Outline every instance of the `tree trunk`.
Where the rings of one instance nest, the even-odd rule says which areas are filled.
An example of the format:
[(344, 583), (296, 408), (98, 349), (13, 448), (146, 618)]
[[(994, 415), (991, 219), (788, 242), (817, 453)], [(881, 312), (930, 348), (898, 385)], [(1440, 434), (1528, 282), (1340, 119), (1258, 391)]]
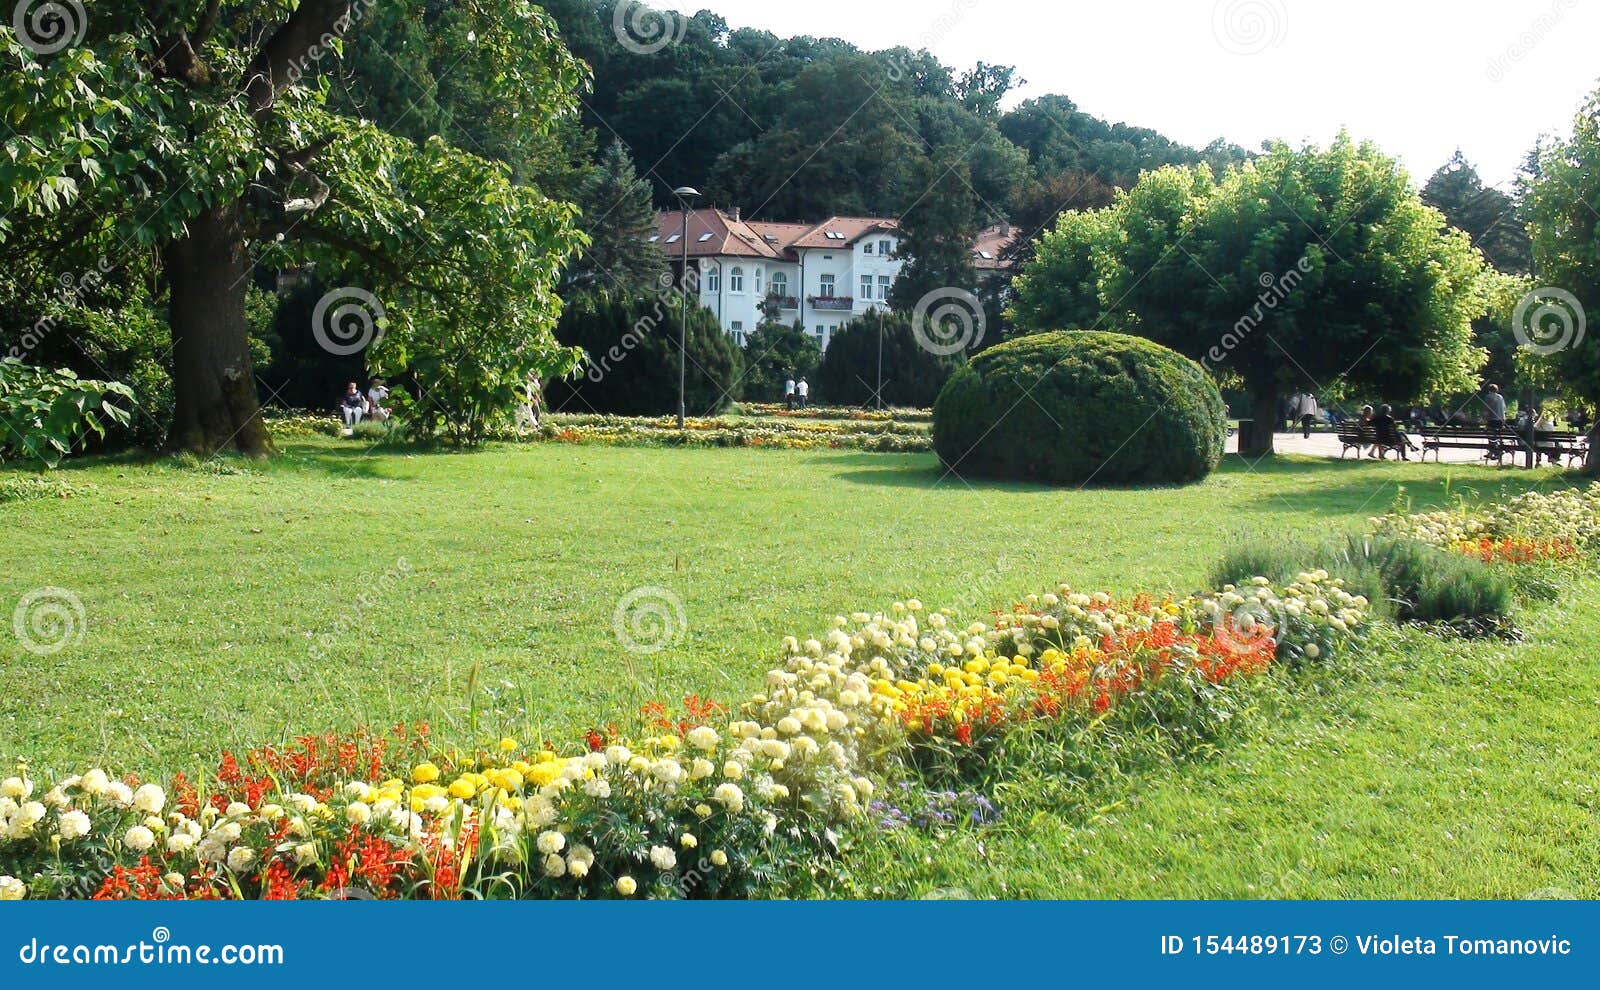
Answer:
[(1592, 475), (1600, 474), (1600, 420), (1591, 426), (1588, 436), (1588, 451), (1586, 456), (1584, 469), (1585, 473)]
[(1256, 457), (1272, 455), (1275, 449), (1275, 435), (1281, 423), (1280, 398), (1276, 393), (1263, 393), (1255, 398), (1252, 410), (1254, 420), (1251, 446), (1248, 450), (1241, 447), (1241, 454), (1248, 457)]
[(162, 253), (170, 290), (170, 322), (173, 339), (174, 422), (166, 444), (169, 451), (186, 451), (207, 457), (228, 449), (259, 458), (274, 453), (270, 437), (261, 418), (251, 358), (245, 303), (251, 269), (237, 204), (228, 204), (203, 213), (188, 222), (188, 235), (169, 244)]

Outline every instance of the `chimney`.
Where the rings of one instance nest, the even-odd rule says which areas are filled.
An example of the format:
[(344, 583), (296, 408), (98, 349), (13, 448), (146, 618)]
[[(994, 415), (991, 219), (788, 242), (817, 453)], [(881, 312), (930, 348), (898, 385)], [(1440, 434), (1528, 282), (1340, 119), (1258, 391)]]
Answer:
[(734, 222), (741, 222), (741, 208), (738, 206), (734, 206), (732, 210), (732, 218)]

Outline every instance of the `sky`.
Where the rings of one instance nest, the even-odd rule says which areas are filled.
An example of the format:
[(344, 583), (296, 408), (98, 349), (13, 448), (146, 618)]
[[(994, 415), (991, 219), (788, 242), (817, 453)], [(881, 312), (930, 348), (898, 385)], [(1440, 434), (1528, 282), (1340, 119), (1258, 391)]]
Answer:
[(1592, 42), (1600, 36), (1600, 0), (1023, 0), (701, 0), (694, 4), (659, 0), (657, 6), (713, 10), (735, 27), (754, 27), (778, 34), (839, 37), (869, 51), (901, 45), (927, 50), (960, 71), (979, 61), (1016, 66), (1025, 81), (1010, 102), (1050, 93), (1066, 94), (1086, 113), (1153, 129), (1188, 145), (1203, 146), (1219, 136), (1253, 150), (1269, 139), (1325, 144), (1343, 127), (1402, 159), (1419, 185), (1459, 147), (1477, 166), (1486, 183), (1508, 185), (1541, 134), (1566, 133), (1585, 96), (1600, 86), (1600, 61)]

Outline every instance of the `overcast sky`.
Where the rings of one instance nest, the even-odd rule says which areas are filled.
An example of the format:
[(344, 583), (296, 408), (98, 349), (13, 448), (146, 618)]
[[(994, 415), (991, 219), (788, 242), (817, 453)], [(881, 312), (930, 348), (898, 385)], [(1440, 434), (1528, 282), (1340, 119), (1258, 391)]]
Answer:
[(979, 61), (1015, 65), (1027, 83), (1013, 99), (1060, 92), (1094, 115), (1153, 128), (1183, 143), (1201, 146), (1219, 136), (1254, 150), (1267, 138), (1325, 143), (1343, 126), (1403, 159), (1419, 184), (1459, 146), (1478, 165), (1487, 183), (1508, 182), (1540, 134), (1570, 131), (1571, 119), (1600, 76), (1595, 40), (1600, 38), (1600, 0), (1033, 0), (701, 0), (695, 3), (654, 0), (654, 6), (716, 10), (734, 27), (756, 27), (779, 34), (840, 37), (862, 48), (926, 47), (948, 65), (964, 69)]

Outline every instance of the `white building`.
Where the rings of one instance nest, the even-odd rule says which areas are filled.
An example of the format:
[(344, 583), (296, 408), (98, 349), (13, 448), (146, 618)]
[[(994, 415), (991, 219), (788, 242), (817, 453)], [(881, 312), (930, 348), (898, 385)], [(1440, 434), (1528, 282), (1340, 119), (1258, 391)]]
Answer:
[(690, 210), (686, 238), (683, 212), (660, 213), (657, 234), (650, 239), (661, 248), (677, 271), (686, 250), (691, 271), (698, 275), (699, 298), (740, 346), (763, 320), (763, 305), (772, 304), (779, 322), (798, 323), (825, 348), (834, 333), (856, 316), (887, 309), (890, 291), (907, 262), (897, 256), (901, 237), (897, 221), (880, 218), (835, 217), (817, 225), (743, 221), (737, 210), (730, 214), (717, 209)]
[[(770, 305), (780, 322), (801, 325), (825, 350), (833, 334), (857, 316), (888, 310), (891, 291), (908, 260), (900, 256), (901, 234), (898, 222), (887, 218), (833, 217), (819, 224), (743, 221), (738, 210), (705, 209), (689, 211), (685, 237), (685, 215), (677, 211), (658, 214), (658, 232), (649, 239), (665, 253), (676, 274), (686, 253), (690, 270), (696, 274), (700, 300), (741, 347), (764, 318), (763, 307)], [(1006, 223), (983, 230), (973, 248), (973, 266), (981, 277), (1004, 276), (1009, 268), (1009, 251), (1021, 233)]]

